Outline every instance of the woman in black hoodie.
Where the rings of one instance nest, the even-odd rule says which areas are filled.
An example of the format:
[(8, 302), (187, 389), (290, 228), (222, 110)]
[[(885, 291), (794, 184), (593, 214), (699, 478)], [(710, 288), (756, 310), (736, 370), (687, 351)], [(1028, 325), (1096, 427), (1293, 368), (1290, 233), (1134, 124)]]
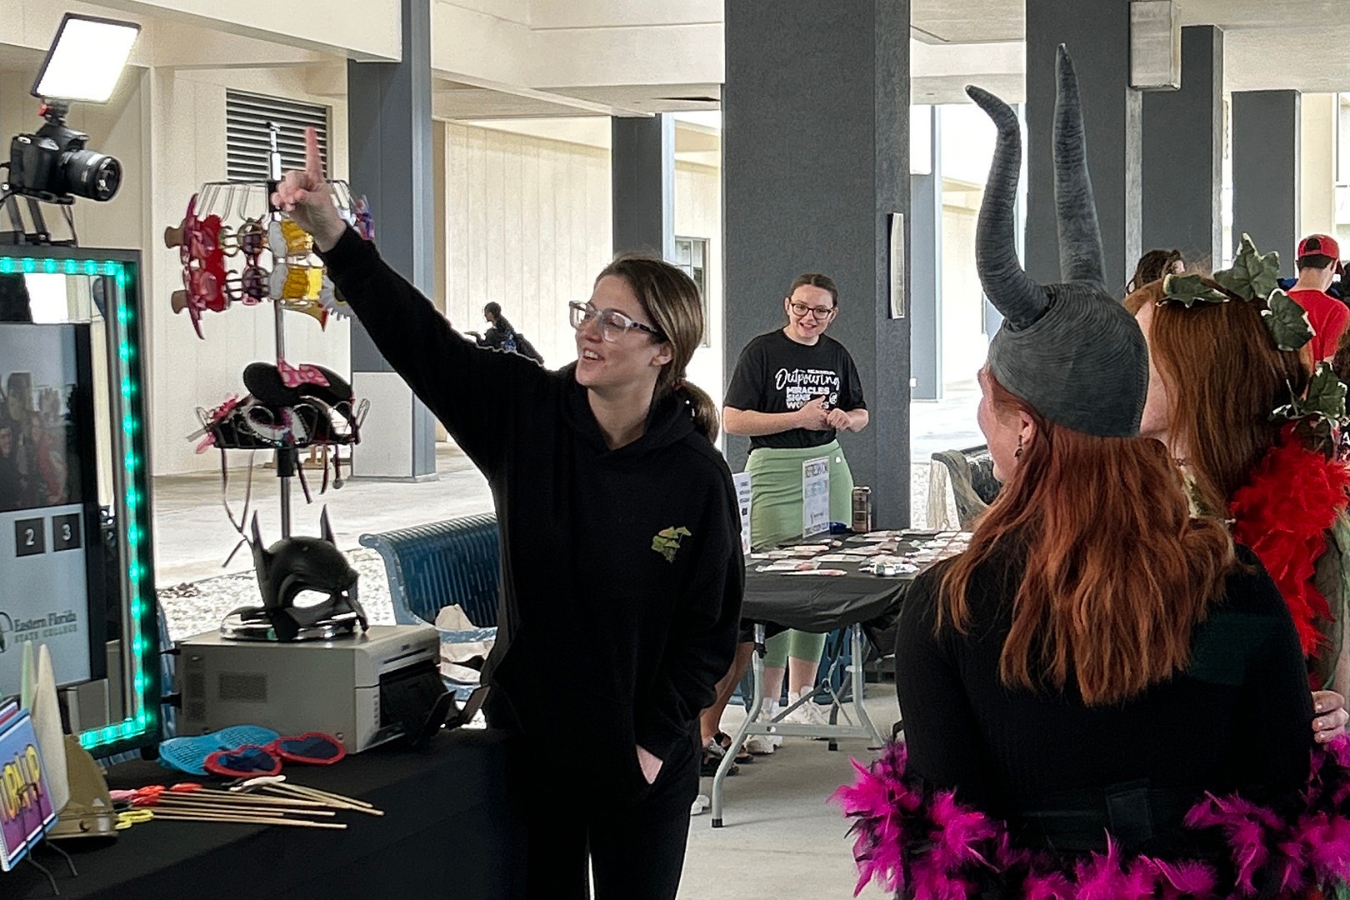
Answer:
[(555, 373), (517, 355), (484, 351), (458, 337), (438, 311), (339, 219), (322, 176), (313, 130), (307, 136), (307, 170), (285, 175), (274, 200), (313, 236), (333, 279), (383, 354), (488, 478), (493, 491), (501, 537), (502, 573), (498, 638), (483, 675), (492, 689), (486, 708), (491, 725), (523, 734), (509, 770), (528, 833), (528, 897), (586, 898), (588, 855), (598, 898), (670, 900), (676, 895), (697, 781), (697, 718), (734, 656), (743, 583), (738, 515), (730, 471), (711, 442), (718, 426), (709, 396), (684, 381), (684, 369), (701, 340), (703, 325), (698, 289), (684, 273), (658, 260), (621, 257), (600, 273), (589, 303), (571, 305), (579, 359)]

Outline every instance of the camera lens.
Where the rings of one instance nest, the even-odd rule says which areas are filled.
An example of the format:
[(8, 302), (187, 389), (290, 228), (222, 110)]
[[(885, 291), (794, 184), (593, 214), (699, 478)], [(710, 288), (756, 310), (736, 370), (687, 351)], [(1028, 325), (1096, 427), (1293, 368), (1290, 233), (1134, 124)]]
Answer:
[(70, 193), (98, 201), (108, 201), (118, 192), (122, 177), (122, 168), (116, 158), (90, 150), (77, 150), (64, 154), (62, 169)]

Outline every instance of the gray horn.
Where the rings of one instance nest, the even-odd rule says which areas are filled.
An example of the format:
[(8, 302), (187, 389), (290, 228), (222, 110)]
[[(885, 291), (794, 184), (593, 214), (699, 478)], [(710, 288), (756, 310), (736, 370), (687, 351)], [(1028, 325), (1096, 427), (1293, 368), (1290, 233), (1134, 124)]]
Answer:
[(1049, 298), (1044, 289), (1026, 274), (1016, 254), (1015, 231), (1015, 204), (1022, 150), (1020, 128), (1016, 114), (1003, 100), (977, 87), (967, 86), (966, 92), (992, 119), (998, 130), (997, 143), (978, 220), (976, 240), (976, 258), (978, 274), (985, 294), (1014, 329), (1029, 327), (1043, 315), (1049, 305)]
[(1061, 279), (1070, 282), (1088, 282), (1105, 289), (1102, 241), (1086, 157), (1086, 145), (1081, 104), (1076, 73), (1065, 46), (1060, 44), (1057, 53), (1058, 80), (1053, 139), (1055, 179), (1055, 194), (1060, 252)]

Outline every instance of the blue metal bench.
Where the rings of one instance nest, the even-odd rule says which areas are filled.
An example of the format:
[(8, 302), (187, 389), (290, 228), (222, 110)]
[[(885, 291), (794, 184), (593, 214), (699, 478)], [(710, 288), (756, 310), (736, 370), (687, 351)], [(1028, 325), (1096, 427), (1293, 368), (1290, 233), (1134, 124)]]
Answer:
[(457, 643), (492, 640), (496, 635), (500, 553), (498, 532), (495, 515), (478, 515), (406, 528), (382, 533), (360, 535), (360, 545), (378, 550), (384, 560), (396, 622), (400, 624), (434, 624), (440, 609), (458, 604), (477, 629), (462, 631), (441, 631), (441, 643)]

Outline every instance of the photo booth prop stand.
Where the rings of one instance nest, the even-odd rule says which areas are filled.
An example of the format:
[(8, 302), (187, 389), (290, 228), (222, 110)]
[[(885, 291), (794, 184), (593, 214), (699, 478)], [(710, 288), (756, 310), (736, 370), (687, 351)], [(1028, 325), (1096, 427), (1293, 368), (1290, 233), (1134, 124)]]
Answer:
[[(166, 245), (182, 247), (185, 290), (174, 294), (174, 310), (188, 310), (199, 336), (203, 336), (201, 325), (205, 311), (223, 311), (236, 299), (250, 306), (271, 299), (276, 363), (279, 370), (287, 370), (284, 314), (288, 311), (304, 312), (325, 324), (329, 316), (344, 317), (350, 314), (314, 259), (308, 236), (298, 231), (271, 199), (282, 176), (282, 162), (278, 144), (278, 125), (269, 124), (268, 179), (264, 182), (210, 182), (203, 185), (189, 206), (182, 227), (166, 230)], [(278, 484), (281, 539), (292, 537), (292, 481), (299, 473), (299, 448), (293, 440), (280, 440), (274, 447)], [(340, 214), (370, 237), (369, 219), (361, 203), (352, 198), (348, 185), (342, 181), (329, 181)], [(227, 269), (224, 257), (242, 253), (247, 265), (237, 273)], [(272, 260), (270, 272), (258, 263), (265, 246)], [(357, 424), (364, 415), (364, 403), (358, 413), (354, 408), (351, 421)], [(304, 240), (298, 248), (289, 245), (296, 238)], [(336, 486), (341, 486), (339, 460)], [(211, 431), (210, 422), (199, 435)], [(288, 246), (277, 246), (282, 239)]]

